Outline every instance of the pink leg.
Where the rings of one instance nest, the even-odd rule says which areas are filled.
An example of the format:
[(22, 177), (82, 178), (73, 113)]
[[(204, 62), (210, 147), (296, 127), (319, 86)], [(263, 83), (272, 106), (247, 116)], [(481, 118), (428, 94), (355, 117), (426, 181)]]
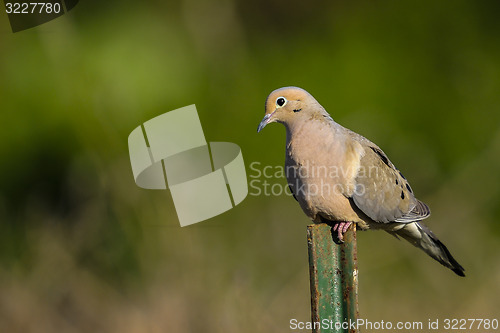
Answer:
[(351, 226), (352, 222), (338, 222), (333, 226), (333, 230), (336, 231), (337, 231), (338, 240), (341, 242), (343, 242), (343, 234), (345, 234), (349, 228)]

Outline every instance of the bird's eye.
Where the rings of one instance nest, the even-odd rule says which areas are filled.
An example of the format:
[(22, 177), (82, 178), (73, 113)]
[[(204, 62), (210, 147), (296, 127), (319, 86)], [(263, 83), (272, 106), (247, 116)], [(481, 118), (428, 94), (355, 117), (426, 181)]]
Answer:
[(286, 103), (287, 102), (286, 98), (282, 97), (278, 97), (276, 100), (276, 105), (279, 107), (283, 107)]

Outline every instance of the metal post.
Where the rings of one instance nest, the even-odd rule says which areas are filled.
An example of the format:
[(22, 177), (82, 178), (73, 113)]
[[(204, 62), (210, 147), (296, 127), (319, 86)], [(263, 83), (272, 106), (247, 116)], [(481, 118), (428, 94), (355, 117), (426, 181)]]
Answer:
[(344, 236), (344, 243), (338, 245), (333, 240), (331, 226), (323, 223), (308, 225), (307, 230), (309, 257), (311, 300), (311, 308), (312, 322), (317, 323), (313, 329), (313, 333), (340, 332), (358, 333), (350, 323), (355, 323), (358, 318), (358, 281), (356, 237), (355, 223)]

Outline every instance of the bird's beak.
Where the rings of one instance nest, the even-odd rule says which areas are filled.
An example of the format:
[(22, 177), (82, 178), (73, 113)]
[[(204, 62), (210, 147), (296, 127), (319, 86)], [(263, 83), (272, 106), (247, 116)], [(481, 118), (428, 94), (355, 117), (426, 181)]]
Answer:
[(268, 123), (272, 122), (271, 118), (275, 111), (269, 114), (266, 114), (260, 123), (258, 127), (257, 132), (260, 132)]

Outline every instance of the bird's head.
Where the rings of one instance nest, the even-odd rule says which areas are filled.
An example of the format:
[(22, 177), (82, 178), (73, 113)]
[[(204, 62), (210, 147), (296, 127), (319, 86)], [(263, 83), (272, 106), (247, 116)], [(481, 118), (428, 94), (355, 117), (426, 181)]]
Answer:
[(315, 113), (326, 113), (319, 103), (308, 92), (301, 88), (295, 87), (284, 87), (273, 91), (267, 98), (265, 108), (265, 115), (258, 127), (257, 132), (260, 132), (268, 123), (277, 122), (289, 125), (303, 118), (304, 114), (308, 117), (314, 117)]

